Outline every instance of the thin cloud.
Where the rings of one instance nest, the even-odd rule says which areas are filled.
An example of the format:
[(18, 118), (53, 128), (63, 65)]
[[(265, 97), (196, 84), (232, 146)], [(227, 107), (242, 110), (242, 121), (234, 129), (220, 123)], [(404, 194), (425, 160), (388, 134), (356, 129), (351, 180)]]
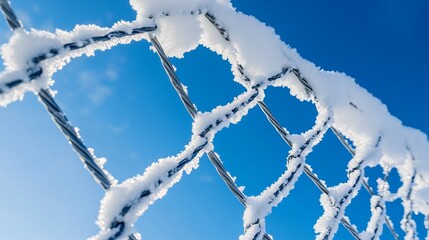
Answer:
[(213, 182), (213, 178), (212, 176), (207, 174), (204, 174), (200, 176), (200, 180), (203, 182), (207, 183), (211, 183)]
[(89, 98), (91, 101), (93, 103), (97, 105), (101, 104), (111, 95), (113, 91), (109, 88), (105, 86), (99, 85), (95, 86), (92, 92), (90, 93)]
[(112, 95), (113, 90), (104, 84), (103, 85), (102, 80), (107, 78), (110, 79), (116, 77), (115, 72), (103, 72), (99, 73), (92, 71), (84, 71), (79, 74), (78, 80), (81, 90), (85, 92), (90, 101), (95, 105), (99, 105), (103, 104), (108, 97)]

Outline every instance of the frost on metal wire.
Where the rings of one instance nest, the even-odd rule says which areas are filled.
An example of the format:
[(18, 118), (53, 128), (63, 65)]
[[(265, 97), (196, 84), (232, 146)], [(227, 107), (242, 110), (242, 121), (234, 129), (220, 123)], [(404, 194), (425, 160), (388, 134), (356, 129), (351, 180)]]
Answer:
[[(259, 105), (266, 113), (270, 112), (262, 101), (265, 95), (264, 90), (269, 87), (288, 87), (292, 95), (303, 101), (310, 101), (315, 105), (319, 113), (313, 128), (300, 135), (290, 135), (268, 114), (267, 116), (288, 144), (292, 145), (284, 174), (258, 196), (247, 197), (243, 194), (240, 198), (245, 208), (242, 240), (265, 238), (265, 217), (288, 195), (303, 172), (313, 179), (322, 191), (320, 199), (324, 212), (315, 225), (315, 230), (318, 239), (332, 239), (341, 223), (351, 226), (344, 214), (347, 207), (363, 186), (366, 187), (365, 167), (381, 166), (386, 174), (396, 167), (403, 185), (396, 194), (391, 192), (386, 181), (379, 178), (377, 194), (371, 193), (371, 218), (365, 231), (352, 236), (361, 239), (375, 239), (382, 235), (383, 224), (390, 224), (385, 203), (401, 198), (404, 208), (404, 217), (400, 224), (408, 239), (416, 239), (416, 225), (412, 217), (412, 213), (422, 213), (428, 220), (429, 212), (429, 145), (426, 134), (405, 126), (388, 112), (387, 107), (355, 83), (354, 79), (341, 73), (325, 71), (304, 59), (295, 51), (282, 42), (272, 29), (254, 18), (236, 11), (228, 0), (130, 0), (130, 4), (137, 13), (137, 19), (132, 22), (121, 21), (108, 29), (92, 25), (78, 25), (72, 32), (58, 30), (54, 33), (32, 30), (17, 29), (8, 43), (0, 47), (6, 70), (0, 74), (0, 105), (4, 106), (23, 97), (26, 92), (32, 91), (37, 93), (53, 84), (52, 75), (75, 57), (95, 54), (97, 50), (106, 50), (116, 45), (142, 40), (153, 41), (149, 33), (156, 37), (163, 46), (164, 60), (168, 57), (179, 57), (201, 45), (219, 54), (231, 64), (234, 80), (245, 87), (246, 91), (224, 106), (220, 106), (207, 113), (197, 112), (190, 101), (182, 98), (194, 119), (191, 139), (183, 151), (175, 156), (157, 160), (140, 175), (130, 178), (122, 183), (112, 185), (102, 200), (97, 223), (101, 231), (91, 239), (123, 239), (133, 232), (133, 224), (146, 210), (149, 206), (164, 196), (173, 185), (179, 182), (184, 172), (190, 173), (198, 167), (198, 160), (205, 153), (213, 155), (213, 140), (218, 132), (232, 124), (236, 124), (254, 107)], [(325, 186), (305, 163), (306, 157), (330, 127), (342, 138), (343, 143), (351, 142), (355, 148), (347, 147), (354, 154), (347, 167), (348, 180), (335, 186)], [(3, 8), (3, 12), (8, 12), (10, 8)], [(426, 219), (425, 228), (429, 227)]]

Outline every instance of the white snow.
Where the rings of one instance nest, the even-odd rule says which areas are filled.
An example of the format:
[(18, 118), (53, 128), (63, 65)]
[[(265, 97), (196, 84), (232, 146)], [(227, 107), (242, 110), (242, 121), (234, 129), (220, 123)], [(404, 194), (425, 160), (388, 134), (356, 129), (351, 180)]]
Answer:
[[(312, 151), (313, 146), (317, 145), (321, 140), (324, 134), (329, 127), (330, 118), (329, 111), (322, 109), (317, 118), (314, 126), (312, 129), (298, 137), (298, 136), (293, 137), (294, 143), (289, 153), (290, 158), (288, 159), (287, 166), (287, 170), (281, 175), (277, 181), (267, 188), (259, 195), (255, 197), (249, 197), (246, 203), (246, 208), (243, 219), (244, 221), (244, 227), (251, 226), (249, 229), (247, 229), (244, 235), (240, 236), (240, 239), (253, 239), (256, 233), (261, 231), (265, 233), (265, 217), (271, 212), (272, 208), (278, 205), (289, 193), (294, 187), (294, 185), (303, 171), (306, 156)], [(259, 224), (254, 224), (255, 222), (259, 222)], [(262, 234), (258, 237), (261, 238)]]
[[(250, 104), (241, 104), (248, 102), (255, 92), (255, 90), (251, 90), (236, 98), (229, 104), (217, 108), (210, 113), (199, 113), (195, 119), (191, 140), (182, 152), (174, 157), (164, 158), (155, 162), (141, 175), (131, 178), (120, 184), (114, 186), (107, 192), (105, 197), (101, 203), (100, 212), (97, 223), (101, 230), (99, 234), (90, 239), (95, 240), (107, 239), (116, 232), (110, 230), (109, 227), (114, 219), (119, 219), (125, 222), (126, 226), (124, 232), (123, 237), (128, 236), (131, 232), (133, 224), (146, 209), (157, 200), (162, 198), (173, 185), (180, 181), (184, 171), (190, 174), (193, 169), (197, 168), (199, 159), (204, 153), (208, 153), (213, 147), (212, 143), (215, 133), (226, 127), (231, 123), (237, 123), (247, 113), (248, 109), (255, 106), (258, 98), (254, 98)], [(181, 160), (191, 157), (200, 146), (204, 146), (186, 167), (169, 176), (169, 172), (177, 167)], [(208, 126), (213, 125), (218, 119), (224, 122), (214, 127), (204, 136), (200, 135)], [(121, 217), (120, 213), (124, 206), (130, 205), (131, 203), (132, 207), (127, 215)], [(139, 199), (139, 195), (146, 190), (150, 190), (150, 194), (146, 198)], [(227, 113), (232, 116), (227, 118)], [(237, 112), (233, 112), (237, 107)]]
[[(193, 135), (185, 149), (176, 156), (160, 159), (145, 170), (143, 174), (113, 186), (102, 201), (97, 223), (101, 232), (92, 239), (106, 239), (117, 230), (108, 230), (112, 221), (122, 220), (126, 226), (122, 238), (131, 233), (133, 224), (149, 206), (166, 194), (169, 188), (179, 181), (184, 171), (190, 172), (197, 167), (200, 156), (212, 149), (212, 142), (217, 132), (233, 123), (238, 123), (256, 103), (264, 99), (264, 89), (268, 87), (289, 87), (291, 94), (299, 99), (315, 103), (319, 116), (314, 127), (306, 133), (292, 137), (293, 147), (290, 154), (295, 155), (301, 146), (317, 130), (322, 131), (299, 156), (288, 162), (286, 171), (279, 179), (258, 196), (249, 198), (244, 216), (244, 227), (260, 219), (260, 224), (253, 224), (240, 239), (252, 239), (255, 233), (264, 233), (265, 216), (290, 192), (301, 173), (306, 156), (319, 141), (330, 124), (340, 131), (356, 148), (356, 154), (348, 165), (349, 174), (347, 182), (329, 188), (331, 196), (321, 195), (321, 205), (325, 211), (316, 224), (315, 229), (321, 238), (325, 233), (331, 239), (347, 206), (360, 189), (365, 167), (381, 165), (387, 173), (392, 167), (397, 169), (404, 185), (396, 195), (402, 199), (406, 212), (415, 212), (428, 216), (429, 182), (429, 144), (427, 136), (420, 131), (402, 125), (401, 121), (391, 115), (386, 106), (357, 84), (354, 79), (342, 73), (325, 71), (303, 58), (294, 50), (282, 42), (274, 30), (252, 17), (236, 11), (228, 0), (130, 0), (130, 4), (137, 13), (137, 19), (132, 22), (121, 21), (110, 28), (103, 28), (93, 25), (79, 25), (69, 33), (58, 29), (55, 33), (33, 30), (29, 31), (19, 30), (14, 33), (9, 42), (0, 48), (6, 71), (0, 73), (0, 105), (4, 106), (23, 97), (27, 91), (36, 92), (53, 84), (52, 75), (71, 60), (84, 54), (90, 56), (95, 54), (96, 50), (106, 50), (118, 44), (127, 44), (132, 41), (148, 40), (148, 34), (140, 34), (92, 44), (81, 49), (73, 51), (61, 48), (64, 44), (72, 42), (84, 43), (85, 39), (94, 36), (102, 36), (112, 31), (121, 30), (129, 33), (134, 28), (156, 24), (158, 28), (153, 32), (165, 48), (166, 54), (172, 57), (183, 57), (185, 53), (193, 50), (201, 44), (231, 63), (234, 80), (246, 87), (247, 91), (225, 106), (220, 106), (207, 113), (198, 113), (193, 126)], [(375, 208), (377, 202), (383, 202), (395, 198), (386, 190), (384, 199), (376, 196), (371, 199), (373, 216), (364, 235), (368, 234), (384, 222), (384, 212)], [(292, 72), (270, 83), (268, 78), (279, 73), (285, 67), (298, 69), (314, 90), (314, 94), (308, 94), (302, 84)], [(30, 62), (33, 57), (47, 52), (51, 49), (59, 49), (59, 54), (36, 65)], [(43, 70), (41, 77), (28, 83), (27, 69), (40, 66)], [(176, 168), (181, 160), (190, 156), (194, 158), (184, 168), (169, 177), (169, 171)], [(10, 90), (5, 84), (21, 78), (25, 83)], [(296, 170), (292, 179), (277, 196), (272, 196), (292, 173)], [(135, 205), (126, 215), (120, 216), (123, 207), (131, 203)], [(208, 13), (216, 19), (216, 27), (204, 16)], [(138, 199), (143, 190), (151, 191), (147, 198)], [(251, 81), (246, 81), (238, 69), (239, 64), (243, 67), (243, 72)], [(203, 148), (194, 157), (193, 152), (203, 144)], [(411, 228), (404, 218), (403, 229)], [(199, 136), (211, 125), (205, 136)], [(257, 91), (250, 87), (261, 84)], [(344, 203), (337, 202), (349, 195)], [(329, 121), (326, 127), (320, 124)], [(415, 174), (415, 178), (411, 184), (411, 177)], [(326, 233), (326, 229), (332, 229), (331, 233)]]
[[(22, 100), (25, 93), (29, 91), (36, 92), (42, 88), (46, 88), (53, 84), (52, 75), (59, 70), (73, 58), (79, 57), (83, 55), (93, 56), (97, 50), (107, 50), (118, 44), (127, 44), (134, 40), (137, 41), (142, 39), (143, 35), (139, 34), (121, 38), (113, 38), (108, 41), (94, 43), (78, 50), (71, 51), (62, 48), (62, 45), (74, 42), (81, 44), (90, 37), (97, 36), (103, 36), (112, 31), (123, 31), (130, 33), (133, 28), (154, 25), (152, 20), (148, 19), (146, 21), (140, 22), (128, 22), (120, 21), (110, 28), (104, 28), (93, 25), (78, 25), (70, 32), (68, 32), (57, 29), (55, 33), (35, 30), (28, 31), (21, 29), (15, 30), (9, 42), (1, 46), (1, 54), (5, 67), (5, 71), (0, 74), (0, 88), (5, 93), (0, 96), (0, 106), (6, 106), (10, 103), (17, 100)], [(26, 73), (27, 69), (35, 66), (30, 60), (44, 53), (48, 53), (52, 49), (58, 49), (60, 54), (39, 63), (39, 66), (43, 68), (43, 74), (36, 81), (28, 82), (29, 78)], [(27, 82), (10, 90), (4, 84), (17, 79), (21, 79)]]

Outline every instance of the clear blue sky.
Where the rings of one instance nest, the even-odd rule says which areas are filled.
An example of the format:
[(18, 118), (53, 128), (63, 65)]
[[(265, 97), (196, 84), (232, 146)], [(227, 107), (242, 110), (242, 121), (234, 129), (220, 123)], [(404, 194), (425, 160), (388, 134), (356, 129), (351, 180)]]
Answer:
[[(386, 104), (391, 113), (408, 125), (429, 133), (429, 112), (427, 95), (429, 70), (429, 33), (427, 29), (429, 21), (429, 2), (424, 0), (332, 1), (303, 0), (299, 1), (236, 1), (232, 3), (242, 12), (252, 15), (276, 29), (284, 42), (297, 49), (301, 55), (324, 69), (345, 72)], [(191, 136), (191, 119), (170, 84), (156, 55), (148, 49), (148, 44), (143, 42), (134, 43), (96, 54), (96, 57), (76, 59), (53, 77), (57, 83), (52, 88), (58, 91), (57, 99), (73, 124), (79, 127), (87, 145), (95, 149), (97, 156), (108, 157), (107, 169), (121, 181), (140, 173), (156, 159), (179, 153)], [(103, 192), (82, 166), (76, 155), (34, 95), (28, 94), (22, 102), (16, 102), (0, 110), (0, 213), (0, 239), (84, 239), (98, 232), (95, 222)], [(144, 239), (208, 239), (236, 239), (242, 232), (242, 207), (219, 178), (207, 158), (203, 157), (200, 162), (200, 168), (184, 178), (161, 200), (151, 207), (135, 226), (143, 235)], [(289, 149), (265, 119), (261, 111), (255, 108), (240, 123), (220, 132), (215, 139), (215, 147), (231, 174), (238, 177), (237, 184), (246, 186), (246, 194), (254, 196), (275, 180), (284, 170), (286, 156)], [(56, 28), (71, 30), (75, 24), (93, 24), (108, 26), (121, 19), (132, 21), (136, 16), (127, 1), (96, 0), (84, 1), (13, 0), (12, 4), (25, 26), (52, 31)], [(218, 105), (226, 103), (245, 89), (232, 81), (229, 64), (223, 61), (215, 54), (201, 48), (185, 55), (185, 59), (172, 59), (180, 78), (188, 88), (190, 96), (201, 111), (208, 111)], [(322, 212), (317, 188), (303, 175), (290, 195), (267, 219), (267, 231), (278, 239), (314, 239), (313, 225)], [(289, 95), (287, 89), (268, 89), (266, 101), (282, 124), (295, 134), (311, 127), (315, 116), (314, 105), (301, 103)], [(331, 186), (346, 180), (346, 165), (350, 157), (330, 132), (307, 160), (315, 172)], [(369, 195), (362, 190), (346, 213), (362, 232), (369, 218)], [(396, 230), (401, 234), (398, 218), (403, 214), (399, 202), (388, 205), (388, 212), (395, 221)], [(0, 21), (0, 42), (5, 42), (10, 34), (5, 22)], [(350, 235), (341, 227), (337, 239), (351, 239)], [(368, 170), (368, 175), (378, 175), (381, 169)], [(383, 239), (392, 239), (385, 228)], [(397, 182), (393, 178), (392, 185), (397, 188)], [(419, 232), (424, 232), (420, 223)]]

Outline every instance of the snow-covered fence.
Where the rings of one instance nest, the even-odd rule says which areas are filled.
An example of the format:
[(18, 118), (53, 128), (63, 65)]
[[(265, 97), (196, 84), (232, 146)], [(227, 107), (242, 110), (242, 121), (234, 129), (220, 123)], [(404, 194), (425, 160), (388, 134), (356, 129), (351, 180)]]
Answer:
[[(65, 135), (89, 171), (107, 193), (101, 203), (97, 224), (101, 231), (91, 239), (136, 239), (139, 235), (133, 235), (133, 224), (149, 206), (165, 195), (172, 186), (180, 181), (184, 171), (190, 173), (198, 167), (198, 160), (203, 154), (207, 154), (220, 176), (244, 207), (244, 232), (240, 239), (272, 239), (265, 231), (265, 217), (287, 196), (303, 173), (311, 179), (322, 192), (320, 199), (324, 212), (315, 225), (317, 239), (332, 239), (341, 223), (357, 239), (378, 239), (385, 223), (388, 227), (391, 235), (399, 239), (387, 214), (386, 203), (402, 198), (405, 213), (400, 225), (407, 239), (417, 239), (416, 224), (412, 217), (412, 212), (421, 213), (428, 219), (429, 213), (429, 145), (426, 135), (416, 130), (403, 126), (399, 120), (391, 116), (383, 104), (355, 83), (353, 79), (343, 74), (323, 71), (310, 62), (305, 60), (282, 42), (273, 30), (252, 17), (237, 12), (228, 1), (200, 0), (130, 0), (130, 4), (137, 12), (137, 19), (132, 22), (121, 21), (110, 28), (80, 25), (70, 32), (59, 31), (52, 33), (24, 30), (7, 0), (0, 0), (0, 5), (8, 23), (14, 34), (1, 52), (6, 68), (0, 75), (0, 105), (4, 106), (23, 97), (26, 92), (31, 91), (37, 94), (54, 121)], [(158, 160), (145, 170), (143, 174), (120, 183), (104, 169), (102, 164), (84, 144), (80, 136), (55, 101), (49, 86), (53, 84), (52, 75), (71, 60), (84, 54), (93, 55), (98, 50), (106, 50), (118, 44), (126, 44), (144, 39), (152, 43), (174, 87), (194, 121), (191, 140), (183, 151), (176, 156)], [(255, 105), (259, 107), (287, 145), (291, 147), (284, 173), (258, 196), (246, 196), (223, 166), (218, 154), (214, 152), (213, 140), (217, 132), (230, 125), (238, 123)], [(183, 87), (168, 57), (181, 57), (184, 53), (195, 49), (198, 45), (202, 45), (219, 54), (231, 63), (235, 80), (246, 88), (245, 92), (238, 96), (230, 103), (205, 113), (199, 112)], [(306, 132), (299, 135), (289, 133), (276, 119), (264, 101), (265, 91), (269, 87), (288, 87), (298, 99), (311, 102), (316, 106), (318, 113), (314, 126)], [(329, 188), (306, 163), (306, 157), (321, 140), (330, 128), (352, 156), (348, 166), (348, 181)], [(345, 215), (345, 209), (363, 186), (371, 195), (371, 216), (365, 231), (359, 232)], [(365, 177), (365, 168), (378, 165), (383, 168), (386, 178), (378, 180), (377, 192), (370, 188)], [(397, 169), (404, 185), (395, 193), (390, 192), (386, 179), (392, 169)], [(429, 226), (426, 219), (426, 231)]]

